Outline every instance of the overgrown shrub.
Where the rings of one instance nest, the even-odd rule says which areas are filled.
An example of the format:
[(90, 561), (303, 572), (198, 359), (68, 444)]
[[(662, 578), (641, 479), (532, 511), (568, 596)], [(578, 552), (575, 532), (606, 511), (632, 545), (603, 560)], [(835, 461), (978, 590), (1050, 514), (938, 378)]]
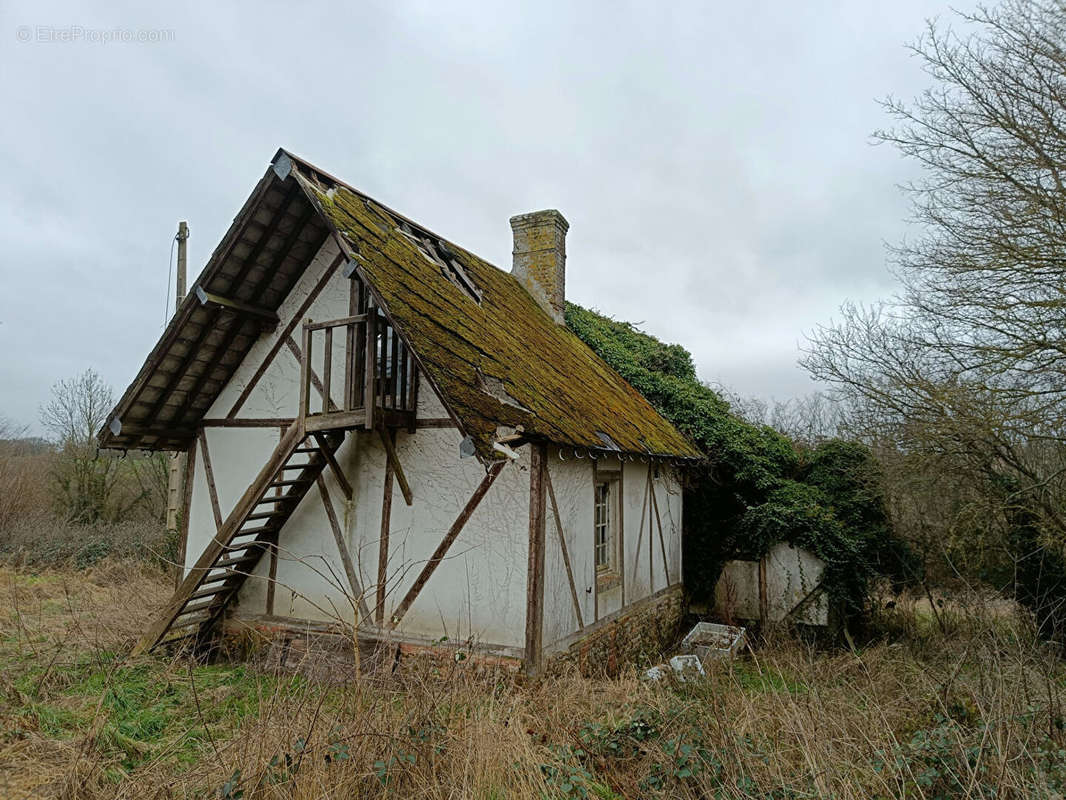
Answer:
[(177, 553), (176, 537), (166, 532), (163, 524), (157, 521), (129, 520), (123, 522), (86, 524), (72, 523), (47, 513), (36, 513), (17, 517), (0, 531), (0, 562), (33, 567), (69, 566), (81, 569), (91, 566), (106, 558), (133, 559), (166, 565), (173, 564)]
[(826, 589), (850, 616), (861, 612), (872, 577), (881, 574), (899, 575), (906, 560), (902, 548), (894, 543), (877, 478), (878, 467), (869, 449), (860, 444), (835, 440), (807, 449), (767, 426), (751, 424), (731, 413), (729, 405), (717, 392), (699, 382), (691, 356), (680, 344), (666, 344), (628, 324), (568, 303), (566, 315), (567, 326), (703, 450), (704, 460), (688, 474), (684, 506), (684, 560), (686, 585), (696, 600), (710, 601), (723, 564), (733, 558), (758, 558), (780, 541), (805, 547), (827, 562)]

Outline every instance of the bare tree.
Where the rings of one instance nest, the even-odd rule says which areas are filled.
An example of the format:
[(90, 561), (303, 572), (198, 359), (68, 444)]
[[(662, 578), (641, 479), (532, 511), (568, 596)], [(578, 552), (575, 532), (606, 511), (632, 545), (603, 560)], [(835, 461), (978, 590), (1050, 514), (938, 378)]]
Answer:
[(1059, 558), (1066, 538), (1066, 158), (1066, 6), (1059, 2), (1008, 0), (1003, 5), (956, 16), (957, 29), (931, 21), (913, 48), (934, 85), (911, 103), (890, 98), (883, 104), (898, 126), (875, 135), (921, 165), (922, 177), (908, 187), (918, 234), (891, 250), (902, 291), (895, 300), (873, 308), (845, 305), (840, 322), (814, 332), (803, 362), (814, 377), (828, 382), (858, 410), (867, 437), (915, 460), (971, 487), (955, 521), (983, 506), (979, 516), (1013, 536), (1025, 528), (1026, 539), (1002, 543), (1019, 560), (1026, 548)]
[(786, 435), (798, 444), (811, 447), (829, 439), (847, 436), (845, 405), (822, 392), (817, 392), (783, 401), (742, 396), (726, 387), (714, 386), (715, 390), (727, 400), (733, 413), (749, 422), (759, 425), (766, 425)]
[(152, 459), (121, 459), (117, 454), (99, 451), (96, 442), (96, 435), (114, 404), (113, 390), (94, 370), (88, 369), (76, 377), (59, 381), (53, 386), (51, 400), (41, 408), (40, 421), (57, 446), (57, 455), (52, 473), (57, 511), (73, 521), (91, 523), (103, 520), (111, 521), (125, 517), (134, 508), (156, 498), (158, 490)]

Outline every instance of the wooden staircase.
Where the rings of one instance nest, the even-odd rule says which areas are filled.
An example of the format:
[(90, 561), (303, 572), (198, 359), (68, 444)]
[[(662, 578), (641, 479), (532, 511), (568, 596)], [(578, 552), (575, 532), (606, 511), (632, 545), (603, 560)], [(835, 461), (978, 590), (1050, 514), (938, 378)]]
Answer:
[(134, 655), (180, 640), (202, 640), (237, 593), (264, 553), (276, 545), (278, 533), (328, 464), (334, 463), (334, 454), (344, 440), (345, 430), (333, 430), (308, 433), (300, 419), (286, 431), (274, 452), (232, 510), (198, 560), (176, 590), (164, 611), (132, 651)]

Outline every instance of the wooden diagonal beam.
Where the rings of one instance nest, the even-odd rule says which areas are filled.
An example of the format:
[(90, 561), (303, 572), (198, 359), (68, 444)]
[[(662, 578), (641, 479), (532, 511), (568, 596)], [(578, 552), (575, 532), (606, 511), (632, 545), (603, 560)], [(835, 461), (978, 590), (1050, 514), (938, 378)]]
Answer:
[(213, 307), (255, 317), (271, 323), (277, 324), (280, 320), (276, 312), (237, 300), (208, 292), (200, 286), (195, 286), (195, 292), (202, 306)]
[(216, 525), (216, 531), (222, 527), (223, 519), (220, 508), (211, 460), (210, 458), (205, 430), (201, 427), (198, 433), (199, 442), (212, 509)]
[(360, 619), (356, 621), (357, 626), (361, 620), (369, 618), (369, 612), (352, 558), (345, 542), (334, 507), (331, 501), (324, 481), (320, 473), (316, 480), (329, 521), (334, 538), (339, 551), (344, 569), (348, 579), (352, 596), (357, 602)]
[(661, 519), (659, 511), (653, 481), (651, 484), (651, 493), (652, 507), (658, 531), (658, 535), (663, 562), (664, 573), (666, 581), (666, 586), (670, 585), (669, 569), (662, 526)]
[(544, 478), (552, 510), (561, 550), (564, 565), (566, 572), (575, 614), (580, 629), (584, 629), (584, 624), (580, 604), (568, 551), (565, 539), (565, 535), (557, 502), (550, 476), (550, 470), (546, 469)]
[[(324, 386), (313, 368), (308, 363), (307, 368), (310, 375), (311, 383), (319, 394), (320, 397), (328, 401), (327, 406), (331, 412), (339, 410), (331, 398), (326, 398)], [(300, 347), (290, 335), (286, 339), (285, 344), (296, 359), (303, 367), (303, 353)]]
[[(391, 525), (391, 509), (394, 478), (392, 466), (392, 462), (387, 459), (384, 480), (377, 574), (375, 618), (377, 626), (381, 627), (384, 623), (384, 607), (386, 595), (387, 573), (389, 550), (389, 541)], [(390, 430), (390, 436), (394, 436), (395, 432)]]
[[(634, 552), (633, 577), (634, 584), (636, 581), (637, 569), (639, 562), (640, 548), (644, 533), (643, 528), (648, 505), (648, 493), (649, 483), (646, 482), (644, 495), (642, 503), (642, 508), (640, 525), (638, 529), (638, 540)], [(649, 478), (650, 476), (650, 466), (649, 468)]]
[(391, 437), (385, 432), (384, 428), (378, 428), (386, 452), (387, 458), (392, 467), (398, 485), (399, 485), (405, 501), (408, 506), (413, 505), (413, 495), (397, 455), (394, 444)]
[(307, 311), (317, 298), (328, 282), (334, 275), (338, 266), (346, 261), (344, 255), (340, 254), (334, 258), (288, 323), (255, 372), (228, 413), (227, 418), (234, 418), (248, 398), (279, 351), (291, 337), (292, 332), (303, 320)]
[(391, 617), (388, 628), (395, 629), (437, 567), (446, 555), (451, 546), (507, 462), (498, 462), (491, 465), (486, 474), (456, 519)]
[(316, 432), (312, 434), (345, 495), (346, 499), (351, 501), (353, 497), (353, 489), (350, 483), (344, 474), (337, 461), (333, 450), (329, 445), (324, 434), (319, 432)]

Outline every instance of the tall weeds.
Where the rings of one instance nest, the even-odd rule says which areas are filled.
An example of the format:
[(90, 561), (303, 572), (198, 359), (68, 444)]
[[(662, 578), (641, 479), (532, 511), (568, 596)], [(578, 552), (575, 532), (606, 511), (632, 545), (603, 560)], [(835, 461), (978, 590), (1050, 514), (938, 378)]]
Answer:
[(920, 602), (898, 604), (875, 620), (881, 637), (854, 649), (823, 651), (781, 634), (732, 662), (711, 664), (705, 679), (689, 683), (646, 683), (633, 671), (616, 680), (588, 680), (573, 673), (524, 686), (509, 675), (467, 661), (405, 660), (353, 681), (325, 682), (253, 670), (248, 664), (206, 664), (156, 657), (128, 661), (123, 655), (171, 589), (163, 573), (136, 563), (108, 561), (83, 572), (0, 570), (0, 791), (1, 797), (141, 798), (535, 798), (540, 797), (809, 798), (1059, 797), (1066, 785), (1063, 691), (1066, 669), (1013, 607), (976, 598), (945, 604), (941, 626)]

